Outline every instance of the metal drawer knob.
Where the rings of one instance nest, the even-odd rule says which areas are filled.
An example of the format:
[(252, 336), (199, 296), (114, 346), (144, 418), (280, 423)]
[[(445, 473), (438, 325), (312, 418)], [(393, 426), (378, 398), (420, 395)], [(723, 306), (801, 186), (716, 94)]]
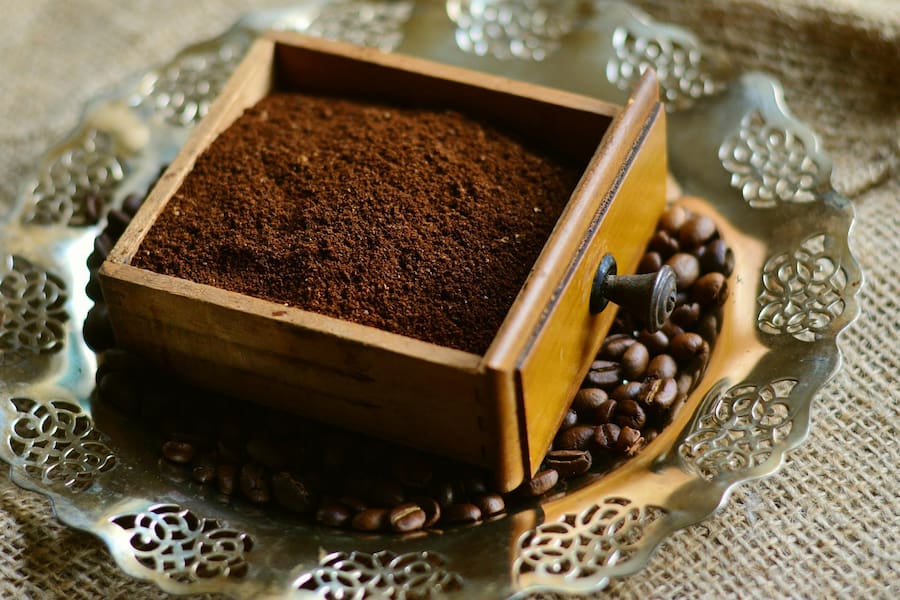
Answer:
[(646, 329), (651, 332), (659, 330), (674, 310), (676, 299), (676, 281), (675, 274), (671, 267), (665, 265), (656, 273), (618, 276), (615, 258), (610, 254), (605, 254), (601, 260), (593, 281), (589, 306), (591, 314), (597, 314), (607, 306), (608, 302), (612, 302), (644, 319)]

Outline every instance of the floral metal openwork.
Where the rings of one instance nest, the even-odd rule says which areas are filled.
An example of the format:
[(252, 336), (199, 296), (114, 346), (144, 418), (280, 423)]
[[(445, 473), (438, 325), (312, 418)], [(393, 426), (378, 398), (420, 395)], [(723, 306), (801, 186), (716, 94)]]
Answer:
[(94, 430), (91, 418), (73, 403), (61, 400), (38, 402), (29, 398), (12, 398), (10, 402), (17, 413), (10, 425), (6, 443), (30, 479), (55, 487), (61, 485), (73, 492), (80, 492), (89, 488), (97, 476), (111, 470), (116, 464), (116, 457), (102, 440), (102, 436)]
[(829, 235), (819, 234), (806, 239), (795, 251), (776, 254), (766, 262), (762, 276), (762, 291), (758, 299), (761, 308), (758, 317), (759, 330), (773, 335), (788, 334), (801, 341), (812, 342), (825, 336), (833, 320), (844, 312), (846, 305), (844, 298), (848, 280), (847, 274), (838, 259), (829, 253)]
[(218, 521), (199, 517), (191, 511), (172, 504), (159, 504), (138, 513), (115, 516), (111, 521), (129, 535), (129, 543), (135, 559), (145, 568), (164, 575), (177, 581), (186, 582), (216, 578), (243, 578), (247, 573), (248, 565), (246, 555), (253, 546), (250, 536), (242, 532), (222, 526)]

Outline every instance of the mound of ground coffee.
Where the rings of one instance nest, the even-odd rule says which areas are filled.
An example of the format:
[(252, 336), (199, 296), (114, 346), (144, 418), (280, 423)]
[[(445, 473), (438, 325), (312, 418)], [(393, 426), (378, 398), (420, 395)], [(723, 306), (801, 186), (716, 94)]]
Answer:
[(581, 170), (490, 126), (452, 111), (400, 107), (365, 101), (276, 92), (249, 109), (202, 154), (141, 245), (132, 263), (142, 268), (262, 298), (478, 354), (487, 349), (574, 188)]

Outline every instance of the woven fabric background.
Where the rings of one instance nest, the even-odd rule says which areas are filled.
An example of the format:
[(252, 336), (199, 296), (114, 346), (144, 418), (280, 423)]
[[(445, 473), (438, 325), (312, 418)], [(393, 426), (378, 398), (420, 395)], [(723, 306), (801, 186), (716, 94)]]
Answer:
[[(711, 46), (725, 51), (740, 70), (765, 70), (782, 81), (791, 111), (817, 131), (834, 162), (834, 184), (855, 203), (858, 220), (850, 240), (865, 274), (861, 316), (841, 338), (844, 367), (816, 398), (810, 440), (788, 457), (783, 470), (771, 478), (740, 486), (717, 517), (678, 533), (662, 544), (645, 572), (613, 584), (603, 597), (642, 598), (900, 598), (900, 391), (900, 314), (898, 308), (900, 266), (900, 2), (894, 0), (640, 0), (636, 3), (661, 20), (684, 24)], [(137, 0), (122, 3), (109, 0), (0, 0), (0, 205), (8, 200), (43, 151), (75, 124), (85, 102), (126, 77), (162, 62), (186, 44), (218, 34), (246, 10), (286, 2), (222, 0)], [(159, 598), (167, 596), (153, 587), (120, 574), (104, 546), (92, 536), (59, 525), (45, 498), (19, 489), (0, 474), (0, 598)]]

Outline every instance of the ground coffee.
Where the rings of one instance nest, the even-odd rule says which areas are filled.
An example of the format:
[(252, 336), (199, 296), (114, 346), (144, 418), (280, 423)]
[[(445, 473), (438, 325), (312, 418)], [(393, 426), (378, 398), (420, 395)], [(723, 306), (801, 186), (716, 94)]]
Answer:
[(576, 184), (583, 165), (567, 164), (490, 126), (452, 111), (400, 107), (365, 101), (275, 93), (248, 110), (203, 153), (141, 245), (133, 261), (135, 266), (332, 316), (478, 354), (486, 351)]

